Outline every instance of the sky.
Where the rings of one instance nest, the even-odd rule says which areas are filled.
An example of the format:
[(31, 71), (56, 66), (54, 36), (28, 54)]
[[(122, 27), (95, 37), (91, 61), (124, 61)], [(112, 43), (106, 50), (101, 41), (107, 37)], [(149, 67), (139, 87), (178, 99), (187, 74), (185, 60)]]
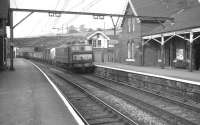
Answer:
[[(77, 27), (79, 27), (79, 25), (84, 24), (86, 28), (94, 28), (92, 29), (100, 28), (104, 28), (108, 29), (113, 27), (110, 17), (106, 17), (102, 20), (93, 19), (93, 17), (91, 16), (86, 16), (72, 15), (66, 14), (61, 16), (60, 18), (56, 17), (51, 17), (46, 13), (47, 14), (41, 13), (34, 13), (27, 19), (22, 23), (15, 28), (14, 31), (14, 36), (15, 38), (22, 37), (30, 37), (41, 36), (49, 34), (66, 33), (67, 31), (67, 26), (73, 25)], [(128, 0), (10, 0), (11, 6), (11, 8), (16, 8), (37, 9), (58, 10), (72, 11), (85, 12), (108, 13), (117, 14), (123, 14), (125, 10), (127, 3)], [(14, 24), (15, 24), (28, 14), (27, 12), (14, 12)], [(54, 28), (60, 28), (61, 30), (61, 27), (63, 27), (64, 31), (60, 30)], [(116, 22), (117, 18), (115, 18)], [(9, 37), (9, 32), (8, 35)]]

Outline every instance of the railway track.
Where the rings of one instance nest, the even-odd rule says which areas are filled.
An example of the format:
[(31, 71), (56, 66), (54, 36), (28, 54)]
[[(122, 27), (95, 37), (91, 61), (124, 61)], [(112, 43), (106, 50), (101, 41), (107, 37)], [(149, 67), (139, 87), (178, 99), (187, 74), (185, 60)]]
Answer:
[(127, 75), (113, 73), (109, 73), (105, 76), (100, 73), (96, 72), (94, 74), (99, 77), (113, 81), (123, 83), (142, 90), (151, 92), (152, 93), (162, 96), (171, 100), (175, 102), (179, 101), (180, 102), (183, 104), (184, 103), (183, 107), (184, 106), (188, 105), (188, 107), (195, 107), (192, 109), (195, 109), (200, 112), (200, 108), (197, 107), (199, 106), (195, 106), (199, 103), (200, 100), (198, 96), (199, 93), (196, 91), (190, 91), (190, 85), (188, 85), (188, 89), (183, 89), (185, 88), (180, 87), (181, 85), (185, 86), (185, 85), (181, 83), (179, 87), (178, 83), (176, 88), (174, 86), (172, 81), (171, 85), (167, 82), (168, 83), (164, 84), (158, 80), (157, 82), (152, 80), (148, 80), (144, 77), (139, 77), (143, 75), (141, 75), (130, 77), (125, 73)]
[(144, 89), (146, 88), (141, 88), (134, 86), (130, 85), (126, 82), (120, 82), (110, 79), (100, 76), (96, 74), (93, 75), (93, 76), (98, 78), (103, 79), (106, 81), (111, 82), (125, 86), (126, 86), (133, 89), (134, 90), (144, 93), (148, 94), (149, 95), (156, 96), (154, 97), (159, 97), (159, 98), (164, 100), (170, 103), (172, 103), (178, 105), (187, 109), (189, 109), (195, 111), (195, 112), (200, 113), (200, 108), (193, 106), (184, 102), (185, 101), (180, 101), (180, 98), (179, 97), (175, 97), (175, 96), (172, 98), (171, 98), (168, 96), (162, 95), (164, 94), (159, 94), (156, 92), (150, 90)]
[[(129, 101), (133, 99), (132, 97), (131, 99), (128, 97), (125, 98), (124, 94), (123, 96), (118, 96), (122, 94), (120, 93), (109, 89), (104, 86), (102, 86), (98, 83), (99, 84), (94, 85), (97, 86), (97, 87), (103, 89), (101, 90), (105, 90), (109, 92), (113, 92), (111, 93), (114, 94), (114, 95), (124, 99), (132, 104), (133, 104), (133, 102), (131, 102)], [(77, 80), (82, 82), (77, 83), (82, 86), (84, 86), (86, 85), (87, 86), (86, 84), (88, 84), (88, 81), (92, 82), (92, 84), (93, 86), (95, 82), (96, 84), (96, 82), (90, 80), (82, 77), (80, 80), (80, 76), (81, 78), (80, 74), (75, 81)], [(149, 111), (149, 108), (152, 108), (150, 107), (147, 105), (147, 106), (142, 103), (138, 103), (136, 104), (134, 103), (134, 105), (141, 108), (143, 110), (144, 110), (149, 113), (153, 114), (153, 112)], [(156, 114), (154, 111), (154, 114), (155, 116), (160, 118), (160, 116), (159, 115), (155, 115), (159, 112), (162, 114), (164, 112), (159, 111), (161, 110), (158, 111), (158, 110), (154, 108), (153, 110), (157, 111)], [(172, 122), (168, 120), (169, 119), (175, 119), (172, 117), (169, 118), (168, 116), (168, 119), (164, 118), (166, 119), (163, 119), (169, 123), (168, 125), (173, 125), (171, 124)], [(73, 76), (72, 75), (68, 76), (66, 76), (66, 74), (61, 77), (66, 79), (65, 80), (69, 81), (68, 80), (69, 78)], [(138, 102), (138, 100), (134, 100), (132, 101)], [(57, 70), (53, 69), (55, 71)], [(59, 72), (61, 71), (56, 71), (58, 72)], [(67, 72), (65, 71), (64, 71), (65, 73)], [(145, 123), (140, 123), (143, 124)], [(174, 124), (174, 122), (172, 123)]]
[(193, 125), (200, 125), (200, 112), (193, 107), (188, 107), (190, 106), (182, 104), (179, 102), (173, 102), (173, 100), (170, 100), (146, 91), (143, 91), (137, 88), (131, 87), (124, 84), (120, 84), (109, 80), (110, 81), (100, 78), (96, 79), (96, 78), (89, 76), (84, 75), (85, 78), (89, 81), (99, 83), (94, 85), (96, 85), (99, 86), (104, 89), (107, 88), (114, 93), (116, 94), (114, 95), (121, 95), (121, 98), (126, 98), (128, 102), (128, 100), (133, 100), (129, 102), (132, 102), (142, 108), (146, 108), (144, 109), (151, 113), (152, 113), (157, 116), (166, 120), (171, 124), (180, 125), (178, 124)]
[[(135, 91), (132, 90), (134, 89), (124, 85), (120, 85), (110, 81), (109, 82), (101, 79), (95, 80), (87, 75), (87, 78), (84, 74), (84, 78), (79, 75), (75, 81), (81, 81), (81, 83), (77, 83), (82, 86), (83, 86), (87, 84), (90, 84), (94, 86), (110, 93), (116, 96), (125, 100), (131, 104), (136, 106), (149, 113), (159, 118), (164, 120), (171, 125), (199, 125), (200, 123), (198, 119), (195, 119), (197, 118), (199, 114), (197, 114), (197, 117), (193, 116), (194, 117), (190, 117), (195, 114), (195, 113), (188, 110), (182, 109), (179, 106), (177, 110), (177, 105), (170, 105), (170, 104), (163, 101), (163, 98), (158, 101), (157, 98), (153, 97), (155, 98), (150, 97), (151, 94), (146, 92), (141, 94), (141, 90), (139, 93), (135, 88)], [(66, 76), (62, 76), (62, 78), (69, 79), (71, 76), (68, 78)], [(61, 69), (59, 69), (57, 70), (62, 70), (62, 72), (67, 72)], [(172, 111), (174, 110), (175, 112)]]
[[(53, 73), (54, 74), (48, 73), (48, 74), (50, 77), (57, 81), (56, 84), (58, 87), (66, 97), (71, 104), (75, 110), (83, 120), (84, 121), (86, 125), (101, 125), (99, 124), (106, 125), (140, 125), (134, 121), (121, 113), (115, 109), (111, 106), (107, 104), (103, 101), (94, 95), (93, 95), (86, 90), (86, 89), (82, 87), (72, 80), (71, 80), (68, 78), (67, 80), (66, 77), (59, 73), (59, 71), (56, 72), (54, 68)], [(43, 68), (44, 70), (44, 66), (42, 66)], [(48, 70), (46, 69), (45, 69), (46, 71)], [(62, 80), (62, 84), (61, 82)]]

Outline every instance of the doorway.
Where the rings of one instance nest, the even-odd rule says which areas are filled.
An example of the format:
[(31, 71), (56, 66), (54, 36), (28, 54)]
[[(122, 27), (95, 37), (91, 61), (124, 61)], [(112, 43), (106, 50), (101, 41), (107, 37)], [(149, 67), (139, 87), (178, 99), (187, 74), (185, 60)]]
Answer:
[(193, 50), (194, 54), (194, 69), (196, 70), (200, 70), (200, 39), (199, 39), (195, 41), (193, 45), (193, 49), (194, 51)]

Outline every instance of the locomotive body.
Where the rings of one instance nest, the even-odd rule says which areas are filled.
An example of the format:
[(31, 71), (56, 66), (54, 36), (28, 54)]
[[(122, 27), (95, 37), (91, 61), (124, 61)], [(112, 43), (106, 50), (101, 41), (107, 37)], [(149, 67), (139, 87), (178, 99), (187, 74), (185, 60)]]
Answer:
[(91, 45), (79, 44), (75, 44), (73, 45), (66, 45), (59, 47), (55, 48), (55, 56), (54, 60), (57, 64), (61, 64), (67, 68), (69, 68), (73, 70), (74, 71), (92, 72), (94, 70), (93, 59), (93, 54), (92, 47)]

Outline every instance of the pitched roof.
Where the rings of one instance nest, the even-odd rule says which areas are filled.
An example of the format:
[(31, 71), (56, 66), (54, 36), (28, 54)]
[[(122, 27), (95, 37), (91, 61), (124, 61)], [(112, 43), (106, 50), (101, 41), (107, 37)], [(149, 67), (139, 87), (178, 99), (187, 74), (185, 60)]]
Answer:
[[(200, 11), (199, 8), (200, 5), (198, 0), (129, 0), (125, 14), (127, 13), (128, 7), (131, 7), (131, 10), (139, 16), (143, 16), (162, 17), (174, 17), (175, 19), (175, 23), (172, 27), (171, 24), (171, 22), (167, 21), (164, 24), (166, 28), (163, 31), (163, 26), (156, 24), (148, 25), (144, 25), (143, 28), (143, 35), (155, 34), (161, 32), (165, 32), (175, 30), (200, 26), (199, 23), (200, 23), (199, 14)], [(125, 18), (124, 18), (122, 22), (123, 23)]]
[(89, 39), (97, 34), (101, 34), (103, 36), (107, 39), (110, 40), (110, 39), (104, 32), (100, 31), (96, 31), (94, 32), (88, 36), (87, 35), (87, 39)]
[(119, 35), (121, 31), (122, 30), (116, 30), (116, 36), (114, 36), (114, 32), (113, 29), (107, 29), (103, 31), (97, 31), (89, 33), (88, 32), (87, 38), (90, 37), (91, 37), (96, 34), (99, 33), (109, 38), (106, 39), (118, 39)]
[[(128, 0), (128, 1), (125, 13), (123, 14), (126, 14), (129, 6), (130, 7), (131, 7), (133, 14), (137, 16), (143, 16), (160, 17), (169, 17), (183, 9), (190, 8), (196, 6), (198, 6), (199, 3), (198, 0)], [(122, 24), (123, 26), (124, 20), (124, 19), (123, 19)]]
[(119, 35), (122, 31), (120, 29), (116, 30), (116, 36), (114, 36), (114, 30), (112, 29), (108, 29), (104, 31), (103, 32), (111, 39), (118, 39), (119, 37)]
[(196, 5), (198, 2), (198, 0), (131, 0), (131, 2), (133, 5), (136, 11), (139, 16), (147, 16), (162, 17), (166, 17), (170, 16), (175, 13), (182, 9), (187, 8), (189, 8)]
[(161, 33), (170, 32), (174, 31), (183, 30), (187, 29), (200, 27), (200, 4), (197, 6), (193, 7), (185, 9), (184, 9), (178, 13), (177, 12), (174, 16), (173, 14), (175, 21), (174, 19), (174, 23), (173, 23), (169, 21), (167, 21), (167, 22), (162, 25), (164, 26), (160, 26), (156, 28), (150, 32), (142, 35), (145, 35), (143, 36), (148, 35), (152, 35)]

